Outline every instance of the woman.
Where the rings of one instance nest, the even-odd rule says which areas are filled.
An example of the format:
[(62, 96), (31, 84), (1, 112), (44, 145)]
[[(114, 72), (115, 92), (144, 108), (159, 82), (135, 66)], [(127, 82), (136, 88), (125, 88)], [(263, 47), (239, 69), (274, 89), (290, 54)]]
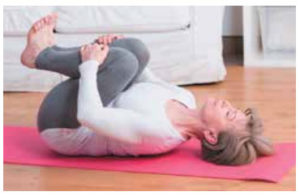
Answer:
[(51, 149), (66, 155), (81, 155), (100, 156), (104, 155), (133, 156), (159, 154), (170, 151), (191, 138), (199, 139), (202, 144), (202, 155), (205, 160), (219, 164), (236, 165), (251, 163), (259, 156), (273, 154), (272, 144), (262, 136), (262, 124), (255, 111), (248, 109), (244, 113), (236, 109), (228, 101), (210, 98), (203, 104), (201, 108), (197, 109), (193, 95), (187, 90), (165, 82), (157, 78), (146, 68), (149, 58), (149, 52), (143, 43), (139, 40), (110, 35), (98, 38), (95, 43), (73, 48), (62, 48), (55, 45), (53, 30), (57, 19), (54, 13), (39, 20), (33, 25), (28, 34), (27, 45), (21, 56), (22, 63), (28, 67), (57, 72), (71, 77), (54, 88), (47, 95), (40, 108), (38, 116), (38, 126), (41, 137)]

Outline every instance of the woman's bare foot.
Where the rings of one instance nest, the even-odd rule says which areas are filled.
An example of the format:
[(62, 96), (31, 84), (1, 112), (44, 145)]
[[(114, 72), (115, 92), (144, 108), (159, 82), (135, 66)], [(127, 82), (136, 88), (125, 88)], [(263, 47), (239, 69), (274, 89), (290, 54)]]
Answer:
[(42, 18), (33, 24), (27, 35), (27, 44), (21, 56), (21, 63), (26, 66), (30, 68), (35, 68), (35, 61), (38, 55), (41, 51), (47, 47), (52, 46), (55, 44), (54, 33), (53, 35), (53, 30), (55, 26), (57, 18), (57, 14), (56, 13), (52, 13), (52, 14), (46, 16)]

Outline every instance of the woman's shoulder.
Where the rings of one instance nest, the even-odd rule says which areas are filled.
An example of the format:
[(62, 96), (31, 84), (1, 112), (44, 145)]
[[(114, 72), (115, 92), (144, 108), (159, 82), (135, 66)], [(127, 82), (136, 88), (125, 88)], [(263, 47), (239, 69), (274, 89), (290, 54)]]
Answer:
[(180, 87), (181, 89), (181, 91), (179, 95), (179, 101), (183, 102), (187, 107), (194, 109), (197, 107), (196, 103), (196, 99), (193, 93), (187, 89), (186, 89), (182, 87)]

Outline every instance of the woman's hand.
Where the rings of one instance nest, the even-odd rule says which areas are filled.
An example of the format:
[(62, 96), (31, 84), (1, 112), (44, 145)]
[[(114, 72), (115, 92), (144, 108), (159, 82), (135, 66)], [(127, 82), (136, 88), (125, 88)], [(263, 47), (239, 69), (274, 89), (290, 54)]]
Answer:
[(110, 44), (114, 41), (118, 39), (121, 39), (125, 37), (122, 35), (108, 34), (109, 35), (105, 35), (98, 37), (96, 41), (100, 44), (108, 45)]
[(109, 49), (110, 48), (106, 45), (93, 44), (89, 44), (81, 47), (80, 51), (81, 55), (81, 59), (83, 63), (84, 62), (90, 60), (95, 60), (99, 62), (99, 65), (103, 63), (107, 56)]

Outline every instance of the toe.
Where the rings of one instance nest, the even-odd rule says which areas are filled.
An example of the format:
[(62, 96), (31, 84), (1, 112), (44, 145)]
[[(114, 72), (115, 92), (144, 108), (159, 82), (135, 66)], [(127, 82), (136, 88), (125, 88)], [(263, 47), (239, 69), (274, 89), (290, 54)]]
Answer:
[(34, 24), (31, 29), (32, 31), (33, 29), (33, 32), (37, 31), (37, 24)]
[(38, 23), (37, 27), (39, 31), (42, 27), (43, 25), (43, 20), (40, 20)]
[(44, 17), (34, 23), (33, 26), (32, 25), (34, 31), (38, 31), (46, 25), (44, 24), (47, 24), (49, 20), (49, 17)]
[(40, 26), (41, 28), (45, 27), (45, 26), (47, 23), (47, 17), (44, 17), (41, 21), (41, 25)]
[(46, 17), (42, 18), (41, 22), (43, 23), (41, 24), (47, 23), (48, 19), (47, 15)]
[(49, 16), (45, 17), (44, 21), (47, 25), (48, 24), (51, 22), (51, 18), (52, 17)]
[(39, 21), (36, 26), (36, 31), (39, 31), (41, 27), (41, 23)]
[(34, 22), (33, 29), (36, 31), (38, 31), (40, 24), (38, 20), (35, 24)]
[(49, 15), (51, 23), (56, 23), (58, 16), (58, 14), (57, 13), (53, 13)]
[(57, 20), (58, 16), (58, 13), (55, 12), (51, 14), (51, 17), (55, 20)]
[(49, 23), (48, 24), (52, 27), (50, 28), (54, 28), (56, 24), (57, 20), (57, 15), (58, 14), (54, 13), (50, 15), (49, 16)]
[(49, 15), (48, 22), (47, 24), (52, 25), (54, 22), (54, 18), (50, 16)]

